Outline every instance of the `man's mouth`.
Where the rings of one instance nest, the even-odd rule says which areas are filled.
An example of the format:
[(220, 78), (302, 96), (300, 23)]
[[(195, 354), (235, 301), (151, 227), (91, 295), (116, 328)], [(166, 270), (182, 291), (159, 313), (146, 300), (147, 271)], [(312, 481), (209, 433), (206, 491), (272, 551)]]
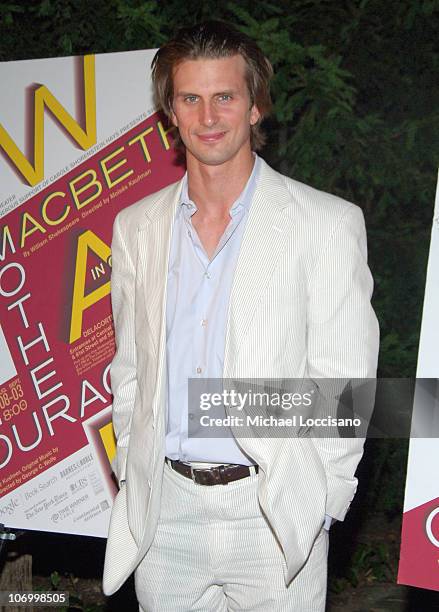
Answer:
[(208, 143), (213, 143), (218, 141), (222, 139), (222, 138), (225, 134), (225, 132), (214, 132), (216, 133), (197, 134), (198, 138), (203, 142)]

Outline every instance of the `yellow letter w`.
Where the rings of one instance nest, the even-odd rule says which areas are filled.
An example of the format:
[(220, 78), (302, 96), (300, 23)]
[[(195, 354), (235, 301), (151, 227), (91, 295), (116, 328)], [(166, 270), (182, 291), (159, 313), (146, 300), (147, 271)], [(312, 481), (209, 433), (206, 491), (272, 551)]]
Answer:
[(0, 146), (17, 169), (28, 183), (33, 186), (40, 182), (44, 179), (44, 111), (46, 107), (84, 151), (96, 143), (96, 100), (95, 77), (95, 59), (93, 54), (83, 57), (83, 63), (85, 114), (85, 130), (80, 126), (53, 95), (46, 86), (42, 85), (37, 88), (34, 93), (34, 162), (33, 166), (17, 146), (0, 122)]

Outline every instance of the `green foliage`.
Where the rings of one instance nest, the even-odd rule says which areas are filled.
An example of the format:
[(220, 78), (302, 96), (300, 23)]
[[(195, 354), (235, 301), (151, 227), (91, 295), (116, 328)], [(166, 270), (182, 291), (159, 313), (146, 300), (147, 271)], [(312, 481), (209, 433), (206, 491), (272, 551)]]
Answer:
[(59, 590), (69, 593), (69, 606), (59, 606), (55, 609), (59, 612), (104, 612), (108, 609), (106, 603), (96, 603), (88, 604), (84, 603), (84, 596), (81, 592), (81, 586), (78, 578), (71, 573), (66, 573), (62, 575), (55, 569), (48, 578), (49, 586), (39, 586), (33, 590), (40, 592), (48, 592), (49, 590), (55, 592)]
[(394, 573), (394, 567), (392, 563), (389, 548), (383, 541), (379, 543), (367, 544), (361, 543), (357, 546), (352, 556), (346, 577), (337, 577), (330, 581), (329, 586), (329, 590), (334, 593), (340, 593), (350, 586), (356, 588), (361, 584), (370, 584), (376, 582), (393, 582), (395, 578)]
[(59, 586), (61, 581), (61, 577), (58, 571), (53, 571), (50, 576), (51, 585), (53, 590), (57, 590)]
[(403, 502), (408, 448), (408, 441), (401, 439), (369, 439), (366, 444), (366, 456), (364, 460), (368, 470), (368, 482), (367, 491), (363, 502), (365, 507), (373, 508), (374, 512), (384, 514), (390, 520), (396, 516), (400, 515)]
[(355, 202), (363, 208), (368, 226), (370, 263), (375, 281), (374, 305), (380, 321), (382, 340), (380, 371), (381, 376), (411, 376), (415, 374), (427, 256), (439, 152), (439, 90), (432, 85), (439, 61), (435, 20), (439, 12), (439, 1), (391, 0), (385, 3), (374, 0), (332, 2), (328, 0), (282, 0), (275, 3), (245, 0), (222, 5), (212, 1), (162, 2), (134, 0), (97, 0), (92, 3), (81, 0), (41, 0), (30, 3), (7, 3), (0, 6), (0, 59), (16, 59), (158, 47), (177, 27), (216, 17), (231, 22), (256, 39), (272, 62), (275, 70), (273, 84), (274, 112), (267, 122), (268, 142), (263, 156), (283, 173)]
[(380, 321), (382, 341), (379, 373), (383, 376), (414, 376), (415, 371), (437, 166), (439, 161), (439, 91), (432, 86), (439, 55), (432, 15), (439, 16), (439, 2), (389, 2), (385, 4), (370, 0), (361, 2), (282, 2), (275, 8), (266, 8), (264, 18), (256, 19), (250, 8), (231, 9), (247, 33), (257, 39), (274, 64), (276, 75), (273, 85), (275, 104), (267, 152), (270, 160), (283, 172), (319, 188), (338, 194), (362, 206), (368, 223), (370, 262), (375, 281), (374, 305)]

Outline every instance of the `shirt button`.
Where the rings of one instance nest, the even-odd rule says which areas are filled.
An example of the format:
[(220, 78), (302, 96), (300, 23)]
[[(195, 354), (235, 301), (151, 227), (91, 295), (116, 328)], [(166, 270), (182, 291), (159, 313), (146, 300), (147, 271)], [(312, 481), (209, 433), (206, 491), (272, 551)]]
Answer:
[(207, 272), (205, 272), (204, 276), (208, 279), (212, 278), (211, 277), (211, 275)]
[(202, 368), (201, 367), (197, 367), (196, 370), (196, 371), (199, 375), (202, 371)]
[(205, 327), (206, 325), (207, 327), (207, 321), (206, 319), (202, 319), (201, 322), (201, 326)]

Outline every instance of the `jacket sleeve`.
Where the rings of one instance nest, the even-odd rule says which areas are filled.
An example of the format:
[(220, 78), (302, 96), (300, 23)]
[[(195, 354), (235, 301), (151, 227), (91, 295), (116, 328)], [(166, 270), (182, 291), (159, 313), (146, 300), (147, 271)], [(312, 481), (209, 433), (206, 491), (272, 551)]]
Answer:
[(136, 369), (135, 320), (135, 266), (128, 249), (127, 243), (128, 237), (124, 231), (120, 213), (115, 220), (113, 229), (112, 252), (111, 298), (115, 332), (116, 352), (110, 368), (111, 384), (113, 396), (112, 421), (117, 443), (117, 450), (116, 455), (112, 462), (112, 467), (120, 485), (125, 479), (125, 473), (131, 423), (137, 386)]
[[(317, 261), (310, 284), (308, 319), (308, 375), (319, 384), (318, 378), (324, 379), (323, 386), (327, 389), (339, 389), (353, 379), (375, 378), (379, 346), (379, 330), (376, 317), (370, 303), (373, 287), (373, 282), (367, 263), (366, 234), (362, 210), (351, 204), (343, 214)], [(343, 520), (356, 491), (357, 483), (355, 472), (363, 453), (364, 438), (349, 438), (328, 434), (321, 437), (316, 436), (312, 438), (324, 468), (327, 480), (327, 495), (326, 514), (338, 520)], [(337, 412), (337, 394), (328, 393), (326, 397), (326, 413)]]

